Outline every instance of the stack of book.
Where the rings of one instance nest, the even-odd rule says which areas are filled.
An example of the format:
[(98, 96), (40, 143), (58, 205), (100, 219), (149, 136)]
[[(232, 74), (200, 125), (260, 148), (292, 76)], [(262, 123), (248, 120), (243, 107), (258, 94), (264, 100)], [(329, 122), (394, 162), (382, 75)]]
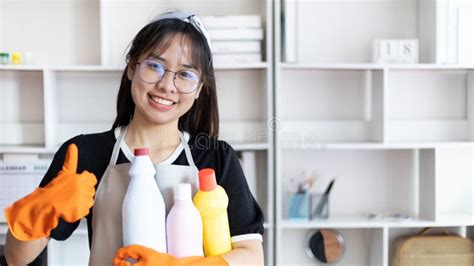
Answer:
[(206, 28), (211, 38), (211, 50), (213, 54), (214, 64), (220, 65), (225, 64), (241, 64), (262, 62), (262, 51), (261, 47), (264, 33), (263, 33), (261, 16), (257, 15), (240, 15), (238, 16), (205, 16), (201, 17), (202, 22)]
[(420, 61), (424, 62), (440, 64), (455, 64), (470, 65), (474, 64), (474, 39), (472, 34), (474, 22), (474, 1), (456, 0), (447, 0), (443, 1), (421, 1), (418, 10), (419, 14), (418, 19), (418, 33), (420, 52)]

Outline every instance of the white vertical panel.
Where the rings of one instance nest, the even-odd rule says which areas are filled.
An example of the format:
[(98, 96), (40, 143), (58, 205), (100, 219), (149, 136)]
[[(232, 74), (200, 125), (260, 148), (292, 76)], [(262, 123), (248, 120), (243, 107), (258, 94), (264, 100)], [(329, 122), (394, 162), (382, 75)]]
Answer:
[(258, 198), (257, 189), (257, 168), (256, 155), (254, 151), (242, 151), (241, 154), (241, 163), (242, 169), (245, 175), (247, 183), (251, 192), (254, 197)]
[(436, 209), (436, 205), (437, 201), (436, 196), (437, 189), (436, 182), (436, 174), (435, 165), (436, 163), (435, 152), (433, 149), (419, 150), (420, 159), (419, 157), (419, 188), (419, 215), (421, 219), (435, 220), (437, 216)]
[(474, 150), (471, 146), (464, 148), (440, 148), (436, 149), (436, 157), (437, 211), (441, 217), (448, 218), (453, 214), (463, 214), (474, 215)]
[(110, 19), (109, 17), (110, 7), (109, 0), (100, 0), (100, 14), (99, 12), (100, 20), (99, 18), (100, 26), (100, 57), (101, 55), (100, 61), (101, 65), (106, 66), (112, 65), (111, 61), (110, 43), (109, 36), (110, 32), (110, 28), (108, 23)]
[[(276, 126), (274, 134), (274, 163), (273, 167), (274, 171), (274, 211), (275, 234), (274, 237), (274, 265), (281, 265), (283, 256), (283, 230), (281, 227), (283, 205), (282, 207), (282, 165), (280, 141), (280, 128)], [(275, 35), (273, 39), (274, 41), (274, 49), (273, 53), (274, 59), (274, 87), (274, 110), (273, 110), (275, 117), (274, 121), (279, 121), (281, 116), (280, 107), (282, 100), (280, 99), (281, 91), (281, 64), (282, 60), (281, 55), (281, 40), (282, 42), (281, 33), (282, 24), (281, 26), (281, 1), (273, 1), (274, 7), (273, 16), (274, 31)]]
[(420, 168), (420, 150), (418, 149), (414, 149), (413, 151), (412, 149), (413, 157), (413, 170), (412, 191), (412, 195), (414, 195), (414, 197), (412, 203), (412, 212), (415, 217), (418, 217), (420, 214), (420, 173), (421, 175)]
[(369, 261), (368, 265), (373, 266), (383, 266), (385, 263), (384, 259), (385, 239), (385, 228), (380, 229), (380, 228), (376, 229), (372, 229), (372, 231), (370, 235), (369, 234), (370, 239), (369, 246)]
[(449, 64), (472, 64), (474, 59), (473, 46), (474, 38), (473, 40), (472, 28), (474, 8), (472, 1), (460, 0), (419, 0), (418, 17), (418, 29), (420, 44), (420, 62), (426, 63)]
[(448, 0), (436, 0), (434, 1), (435, 17), (435, 23), (432, 25), (435, 36), (436, 44), (436, 57), (430, 62), (440, 64), (457, 63), (450, 60), (453, 60), (449, 58), (449, 39), (448, 32), (449, 34), (448, 24), (449, 20), (448, 11)]
[(464, 0), (449, 0), (447, 13), (448, 15), (448, 52), (450, 61), (456, 63), (461, 64), (472, 65), (474, 62), (474, 36), (473, 32), (474, 18), (473, 19), (474, 11), (474, 5), (472, 1)]
[(45, 69), (43, 73), (43, 78), (44, 98), (45, 106), (44, 110), (45, 116), (45, 144), (46, 148), (51, 149), (55, 149), (57, 142), (56, 143), (57, 133), (58, 113), (56, 101), (56, 77), (55, 72), (49, 69)]
[(389, 229), (388, 227), (384, 227), (383, 230), (383, 266), (388, 266), (389, 264), (389, 249), (390, 245), (389, 238)]
[(385, 142), (385, 138), (386, 108), (386, 101), (387, 93), (388, 89), (386, 81), (387, 70), (385, 69), (381, 71), (372, 71), (372, 89), (371, 102), (372, 132), (372, 140), (380, 142)]
[(436, 40), (437, 35), (436, 28), (436, 7), (435, 3), (439, 0), (420, 0), (418, 4), (418, 28), (419, 50), (419, 59), (420, 63), (436, 63), (437, 53), (439, 47)]
[(275, 180), (275, 169), (274, 164), (275, 160), (274, 155), (275, 157), (275, 130), (273, 126), (269, 126), (270, 122), (274, 120), (275, 113), (274, 82), (274, 60), (275, 56), (273, 47), (275, 39), (274, 33), (278, 31), (274, 31), (274, 6), (276, 1), (270, 0), (266, 0), (261, 2), (265, 7), (265, 32), (266, 36), (265, 43), (265, 60), (268, 66), (266, 73), (266, 117), (265, 121), (267, 137), (267, 141), (269, 145), (266, 154), (265, 176), (266, 190), (266, 219), (270, 225), (269, 230), (266, 230), (267, 240), (266, 256), (265, 261), (266, 265), (274, 265), (275, 259), (275, 223), (274, 214), (275, 202), (274, 198)]
[(474, 141), (474, 71), (470, 70), (468, 74), (467, 81), (467, 92), (466, 103), (467, 109), (468, 129), (469, 131), (468, 138), (470, 141)]

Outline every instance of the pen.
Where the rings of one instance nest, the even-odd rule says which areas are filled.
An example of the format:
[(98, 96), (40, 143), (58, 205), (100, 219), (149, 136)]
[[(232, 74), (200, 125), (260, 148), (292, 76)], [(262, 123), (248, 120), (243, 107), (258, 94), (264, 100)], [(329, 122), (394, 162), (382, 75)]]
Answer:
[(325, 191), (323, 195), (324, 195), (319, 202), (317, 206), (315, 211), (315, 215), (321, 215), (322, 212), (327, 203), (329, 195), (335, 181), (335, 177), (329, 184)]

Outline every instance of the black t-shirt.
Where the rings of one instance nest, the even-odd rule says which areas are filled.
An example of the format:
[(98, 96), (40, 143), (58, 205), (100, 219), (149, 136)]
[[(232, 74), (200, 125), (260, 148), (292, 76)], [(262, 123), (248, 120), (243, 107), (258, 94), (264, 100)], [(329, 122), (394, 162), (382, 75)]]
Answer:
[[(198, 169), (214, 168), (218, 184), (223, 187), (229, 197), (229, 204), (227, 209), (231, 236), (243, 236), (249, 234), (258, 234), (263, 235), (263, 224), (264, 218), (261, 210), (250, 191), (236, 153), (230, 145), (224, 141), (214, 139), (204, 135), (190, 135), (188, 141), (194, 161)], [(97, 179), (96, 189), (109, 163), (116, 139), (113, 129), (102, 133), (79, 135), (65, 142), (56, 153), (49, 168), (41, 182), (40, 187), (46, 186), (60, 171), (64, 162), (68, 145), (72, 143), (77, 145), (79, 153), (77, 171), (79, 173), (86, 170), (94, 174)], [(58, 240), (66, 240), (78, 226), (79, 222), (69, 223), (60, 218), (58, 226), (51, 231), (51, 238)], [(188, 165), (184, 149), (174, 161), (174, 165)], [(89, 240), (91, 246), (92, 232), (92, 208), (87, 216), (86, 215)], [(118, 157), (117, 164), (128, 163), (127, 157), (121, 149)]]

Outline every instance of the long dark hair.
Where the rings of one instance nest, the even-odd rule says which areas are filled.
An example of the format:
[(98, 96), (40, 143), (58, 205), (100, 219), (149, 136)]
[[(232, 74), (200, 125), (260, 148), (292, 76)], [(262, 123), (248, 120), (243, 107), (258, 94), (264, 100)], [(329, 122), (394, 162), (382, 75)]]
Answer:
[(131, 80), (128, 79), (127, 68), (134, 70), (140, 57), (144, 54), (149, 53), (157, 48), (165, 50), (172, 39), (178, 34), (183, 34), (191, 47), (191, 58), (193, 63), (197, 65), (201, 73), (203, 85), (198, 100), (197, 98), (189, 111), (179, 118), (178, 127), (180, 130), (184, 130), (196, 135), (204, 133), (217, 139), (219, 130), (219, 120), (217, 96), (214, 69), (212, 62), (212, 58), (210, 49), (204, 36), (200, 33), (189, 23), (176, 19), (165, 19), (157, 21), (151, 22), (140, 30), (133, 40), (129, 51), (126, 56), (127, 65), (122, 75), (121, 82), (117, 98), (117, 116), (113, 124), (113, 128), (128, 125), (133, 116), (135, 107), (131, 93)]

